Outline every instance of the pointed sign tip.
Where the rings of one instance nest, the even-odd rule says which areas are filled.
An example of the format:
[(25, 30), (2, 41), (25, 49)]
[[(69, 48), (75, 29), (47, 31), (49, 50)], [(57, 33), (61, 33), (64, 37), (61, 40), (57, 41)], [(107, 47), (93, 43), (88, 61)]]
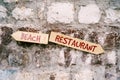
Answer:
[(15, 37), (19, 36), (18, 33), (19, 35), (19, 31), (12, 33), (11, 36), (12, 37), (16, 40), (18, 39)]
[(11, 34), (11, 37), (15, 39), (14, 34), (15, 33)]
[(99, 47), (96, 51), (96, 54), (103, 54), (105, 52), (101, 45), (99, 43), (98, 46)]

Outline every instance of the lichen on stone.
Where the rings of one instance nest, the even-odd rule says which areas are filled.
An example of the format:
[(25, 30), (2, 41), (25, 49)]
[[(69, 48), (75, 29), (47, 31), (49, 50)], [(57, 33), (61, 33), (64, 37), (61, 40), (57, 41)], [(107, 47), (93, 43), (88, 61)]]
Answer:
[(94, 65), (102, 65), (102, 61), (100, 55), (93, 55), (92, 58), (91, 64)]
[[(0, 45), (0, 62), (1, 66), (4, 65), (8, 66), (8, 58), (11, 52), (12, 52), (11, 49), (8, 48), (7, 49), (5, 45), (1, 44)], [(4, 62), (5, 62), (5, 63), (4, 64)]]
[(85, 32), (81, 29), (82, 30), (78, 30), (75, 34), (74, 32), (74, 37), (77, 38), (82, 39), (83, 40), (85, 36)]
[(4, 26), (4, 27), (1, 28), (2, 33), (1, 38), (1, 43), (5, 45), (7, 45), (12, 41), (11, 34), (13, 33), (13, 29), (9, 27)]
[(35, 66), (38, 68), (45, 66), (48, 66), (51, 59), (49, 51), (45, 51), (47, 50), (45, 49), (40, 48), (42, 49), (38, 50), (35, 51), (33, 59), (34, 59)]
[(50, 80), (55, 80), (55, 76), (54, 75), (50, 75)]
[(115, 43), (116, 33), (113, 32), (108, 34), (107, 33), (104, 46), (106, 49), (110, 49), (114, 47), (115, 47)]
[(10, 66), (15, 67), (25, 67), (29, 62), (29, 57), (27, 53), (27, 52), (24, 51), (18, 52), (16, 50), (12, 50), (12, 53), (9, 55), (8, 60)]
[(94, 31), (89, 34), (89, 38), (91, 42), (98, 43), (98, 36), (97, 32)]

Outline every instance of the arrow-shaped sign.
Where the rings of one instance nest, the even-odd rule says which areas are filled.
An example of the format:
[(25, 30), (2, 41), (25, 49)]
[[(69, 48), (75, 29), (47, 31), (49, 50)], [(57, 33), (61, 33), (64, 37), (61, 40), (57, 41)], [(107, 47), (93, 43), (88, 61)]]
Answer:
[(100, 45), (98, 44), (93, 43), (82, 40), (81, 39), (73, 38), (72, 37), (61, 34), (62, 33), (51, 32), (50, 38), (49, 41), (52, 42), (62, 45), (73, 48), (84, 51), (96, 54), (100, 54), (104, 52), (104, 51)]
[(26, 32), (22, 31), (18, 31), (16, 32), (11, 35), (15, 40), (20, 41), (26, 42), (37, 43), (44, 44), (48, 44), (48, 37), (49, 35), (48, 34), (38, 33)]

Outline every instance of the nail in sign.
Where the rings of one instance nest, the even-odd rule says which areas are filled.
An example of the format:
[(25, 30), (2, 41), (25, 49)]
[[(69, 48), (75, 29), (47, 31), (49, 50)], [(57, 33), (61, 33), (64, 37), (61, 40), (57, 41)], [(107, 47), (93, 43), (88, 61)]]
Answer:
[(25, 42), (37, 43), (44, 44), (48, 44), (48, 37), (49, 35), (48, 34), (38, 33), (26, 32), (22, 31), (18, 31), (14, 33), (13, 32), (12, 36), (15, 40)]
[(104, 52), (104, 51), (100, 45), (98, 44), (93, 43), (89, 42), (79, 39), (70, 37), (56, 32), (51, 32), (51, 33), (49, 41), (52, 42), (62, 45), (73, 48), (84, 51), (89, 52), (95, 54), (100, 54)]

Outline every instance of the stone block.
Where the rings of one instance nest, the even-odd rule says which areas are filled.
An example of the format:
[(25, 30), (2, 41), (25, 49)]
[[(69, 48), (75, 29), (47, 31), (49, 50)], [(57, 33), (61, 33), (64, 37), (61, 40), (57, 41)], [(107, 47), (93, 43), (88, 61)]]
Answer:
[(112, 64), (115, 65), (116, 63), (116, 59), (117, 55), (116, 57), (116, 51), (111, 51), (107, 52), (107, 54), (108, 64)]
[(104, 22), (109, 23), (114, 23), (116, 21), (120, 22), (120, 18), (119, 20), (120, 16), (120, 10), (108, 9), (105, 11), (106, 15)]
[(88, 68), (84, 68), (80, 70), (79, 71), (79, 72), (75, 74), (74, 73), (73, 80), (93, 80), (93, 72)]
[(101, 17), (101, 12), (99, 8), (96, 4), (90, 4), (86, 6), (81, 6), (80, 10), (78, 14), (79, 23), (90, 24), (98, 23)]
[(47, 21), (50, 23), (59, 23), (57, 22), (64, 23), (70, 23), (74, 21), (74, 15), (73, 17), (74, 13), (74, 9), (73, 4), (69, 3), (61, 3), (55, 2), (57, 3), (52, 3), (51, 6), (48, 7), (47, 17)]
[(27, 20), (33, 18), (34, 13), (32, 9), (23, 7), (20, 8), (16, 7), (12, 12), (12, 16), (17, 20)]

